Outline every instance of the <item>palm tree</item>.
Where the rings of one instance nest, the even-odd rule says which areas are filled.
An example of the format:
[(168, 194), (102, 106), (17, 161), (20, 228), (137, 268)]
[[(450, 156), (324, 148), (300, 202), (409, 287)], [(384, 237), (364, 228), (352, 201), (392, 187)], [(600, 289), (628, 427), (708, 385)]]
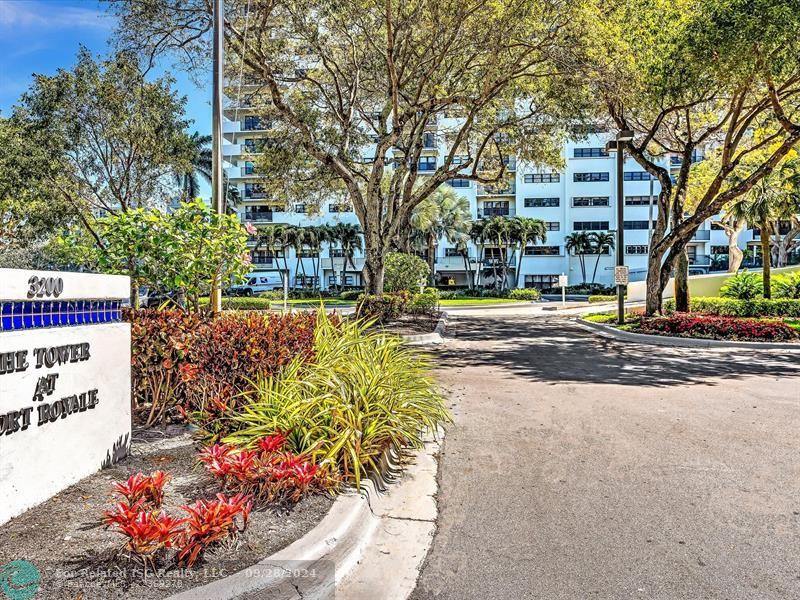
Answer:
[(471, 222), (469, 234), (468, 234), (471, 241), (476, 245), (478, 252), (476, 269), (478, 282), (477, 283), (479, 286), (482, 282), (484, 257), (486, 238), (485, 234), (486, 226), (486, 220), (483, 219)]
[(321, 289), (320, 273), (322, 256), (322, 245), (325, 243), (330, 243), (332, 239), (329, 225), (323, 224), (314, 227), (314, 235), (313, 239), (315, 252), (317, 257), (316, 262), (312, 261), (312, 265), (314, 269), (315, 284), (317, 289)]
[(520, 282), (522, 262), (526, 249), (529, 243), (534, 244), (546, 241), (546, 224), (540, 219), (528, 217), (517, 216), (511, 219), (511, 227), (514, 239), (519, 245), (519, 253), (516, 274), (516, 287), (521, 287)]
[(309, 228), (301, 226), (297, 226), (293, 228), (293, 234), (291, 240), (293, 242), (292, 246), (295, 252), (295, 256), (296, 260), (295, 265), (295, 283), (296, 281), (298, 272), (302, 272), (303, 280), (303, 287), (305, 284), (306, 273), (304, 263), (301, 257), (304, 250), (307, 244), (307, 240), (309, 233)]
[(765, 177), (758, 182), (746, 193), (729, 206), (729, 212), (733, 218), (743, 220), (753, 227), (758, 227), (760, 231), (760, 240), (763, 268), (763, 298), (771, 298), (771, 262), (772, 256), (770, 240), (773, 222), (785, 217), (792, 203), (788, 201), (786, 190), (775, 183), (775, 177)]
[(444, 237), (449, 244), (454, 244), (469, 231), (470, 223), (470, 211), (469, 202), (466, 198), (455, 193), (453, 189), (448, 186), (442, 186), (417, 206), (409, 219), (412, 230), (412, 239), (425, 244), (427, 251), (430, 270), (430, 284), (434, 285), (435, 271), (435, 258), (437, 242)]
[(586, 275), (585, 254), (591, 249), (591, 240), (587, 232), (581, 232), (575, 232), (565, 237), (565, 248), (568, 253), (571, 252), (578, 256), (582, 274), (582, 281), (585, 286), (586, 284)]
[(474, 290), (474, 277), (472, 268), (469, 257), (469, 246), (470, 238), (469, 234), (462, 234), (455, 242), (456, 251), (463, 257), (465, 272), (469, 289)]
[(337, 243), (341, 248), (343, 253), (344, 259), (342, 270), (340, 276), (341, 286), (344, 287), (345, 275), (348, 263), (356, 270), (354, 259), (355, 250), (359, 250), (363, 249), (363, 244), (360, 227), (357, 225), (339, 222), (330, 228), (331, 241)]
[(496, 266), (498, 260), (492, 260), (494, 282), (497, 289), (502, 290), (506, 287), (509, 252), (512, 242), (512, 229), (508, 218), (501, 216), (494, 216), (486, 222), (484, 230), (484, 236), (488, 239), (497, 244), (499, 250), (500, 272), (502, 279), (498, 277)]
[[(205, 180), (209, 185), (212, 181), (212, 171), (213, 157), (211, 145), (212, 141), (212, 135), (203, 135), (195, 132), (188, 137), (188, 142), (191, 147), (192, 156), (191, 161), (191, 169), (187, 172), (174, 172), (174, 180), (184, 197), (190, 199), (197, 198), (200, 194), (200, 179)], [(227, 176), (223, 172), (223, 182), (226, 198), (229, 208), (237, 206), (241, 200), (238, 186), (230, 185)]]
[(592, 252), (597, 254), (596, 260), (593, 272), (592, 283), (594, 286), (596, 278), (596, 273), (598, 268), (601, 255), (606, 251), (614, 250), (615, 246), (615, 236), (610, 232), (592, 232), (588, 235)]

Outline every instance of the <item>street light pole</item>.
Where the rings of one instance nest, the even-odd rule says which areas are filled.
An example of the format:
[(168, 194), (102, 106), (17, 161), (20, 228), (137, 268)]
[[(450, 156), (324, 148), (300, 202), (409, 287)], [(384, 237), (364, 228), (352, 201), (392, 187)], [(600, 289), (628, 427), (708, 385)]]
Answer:
[[(223, 143), (222, 118), (222, 101), (224, 77), (224, 0), (213, 0), (213, 50), (212, 113), (212, 208), (217, 214), (222, 215), (226, 214), (223, 172), (222, 147)], [(213, 280), (210, 300), (212, 312), (216, 314), (221, 311), (221, 290), (222, 283), (219, 270)]]
[(616, 201), (617, 211), (616, 260), (615, 277), (617, 296), (617, 324), (624, 324), (625, 315), (624, 302), (625, 291), (628, 281), (628, 275), (624, 263), (624, 150), (625, 144), (633, 139), (633, 132), (629, 130), (620, 130), (615, 140), (610, 140), (607, 144), (607, 150), (616, 152)]

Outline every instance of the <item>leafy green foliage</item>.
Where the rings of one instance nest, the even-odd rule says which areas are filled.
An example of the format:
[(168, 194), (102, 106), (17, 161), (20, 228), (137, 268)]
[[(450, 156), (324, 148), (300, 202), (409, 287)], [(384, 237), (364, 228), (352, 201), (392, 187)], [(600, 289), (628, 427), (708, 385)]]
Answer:
[(724, 298), (729, 298), (741, 300), (751, 300), (761, 296), (763, 287), (762, 277), (757, 273), (749, 272), (744, 270), (731, 277), (726, 280), (720, 289), (720, 296)]
[(800, 270), (794, 272), (777, 275), (773, 278), (772, 282), (773, 296), (776, 298), (781, 298), (800, 299)]
[[(730, 298), (704, 297), (691, 297), (690, 302), (690, 309), (692, 313), (710, 314), (725, 316), (750, 317), (800, 317), (800, 300), (787, 298), (773, 299), (758, 298), (750, 300), (741, 300)], [(664, 302), (664, 310), (666, 314), (674, 313), (675, 305), (674, 300), (669, 299)]]
[(384, 291), (391, 292), (407, 291), (413, 293), (419, 292), (421, 288), (425, 283), (430, 273), (430, 269), (427, 263), (416, 255), (394, 252), (386, 254), (385, 265)]
[(439, 292), (436, 288), (428, 287), (420, 293), (414, 294), (408, 304), (407, 311), (412, 314), (417, 315), (432, 315), (436, 312), (440, 299)]
[(397, 319), (406, 311), (412, 295), (406, 291), (392, 293), (385, 293), (381, 296), (365, 294), (360, 295), (358, 301), (356, 308), (356, 314), (360, 319), (373, 321), (380, 324), (386, 323)]
[(517, 288), (509, 291), (508, 298), (519, 300), (534, 301), (541, 299), (541, 294), (539, 290), (534, 288)]
[(386, 465), (382, 460), (385, 450), (422, 446), (421, 432), (426, 429), (433, 430), (450, 419), (442, 397), (432, 379), (427, 375), (428, 363), (416, 350), (403, 347), (399, 337), (368, 331), (365, 322), (353, 321), (337, 325), (321, 310), (314, 335), (314, 358), (309, 362), (294, 360), (276, 376), (260, 380), (249, 401), (239, 407), (232, 424), (237, 429), (225, 438), (226, 443), (252, 448), (260, 438), (282, 431), (292, 431), (286, 443), (294, 452), (308, 455), (313, 462), (331, 465), (346, 480), (359, 485), (363, 476), (386, 475)]

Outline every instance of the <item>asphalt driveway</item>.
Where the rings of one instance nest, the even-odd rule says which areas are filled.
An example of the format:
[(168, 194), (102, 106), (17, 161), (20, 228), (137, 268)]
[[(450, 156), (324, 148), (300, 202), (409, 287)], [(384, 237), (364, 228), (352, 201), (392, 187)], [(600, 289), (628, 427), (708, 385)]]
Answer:
[(456, 423), (447, 434), (441, 456), (438, 529), (413, 600), (572, 599), (800, 599), (800, 354), (684, 349), (623, 344), (601, 339), (560, 318), (509, 311), (481, 313), (458, 313), (455, 340), (435, 354), (441, 365), (439, 376), (450, 394)]

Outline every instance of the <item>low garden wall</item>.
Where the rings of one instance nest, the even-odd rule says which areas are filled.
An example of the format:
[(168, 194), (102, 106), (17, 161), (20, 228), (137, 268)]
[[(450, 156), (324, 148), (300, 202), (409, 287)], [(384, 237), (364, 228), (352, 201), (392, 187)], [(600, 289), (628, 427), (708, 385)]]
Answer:
[[(724, 283), (732, 274), (727, 272), (704, 275), (689, 276), (689, 296), (707, 297), (718, 296), (720, 289)], [(630, 282), (627, 289), (627, 301), (638, 302), (646, 300), (646, 281)], [(780, 274), (800, 271), (800, 265), (792, 265), (794, 266), (779, 268), (772, 268), (772, 276)], [(663, 298), (672, 298), (674, 295), (674, 278), (671, 278), (666, 287), (663, 294)], [(760, 272), (760, 269), (753, 272)]]

